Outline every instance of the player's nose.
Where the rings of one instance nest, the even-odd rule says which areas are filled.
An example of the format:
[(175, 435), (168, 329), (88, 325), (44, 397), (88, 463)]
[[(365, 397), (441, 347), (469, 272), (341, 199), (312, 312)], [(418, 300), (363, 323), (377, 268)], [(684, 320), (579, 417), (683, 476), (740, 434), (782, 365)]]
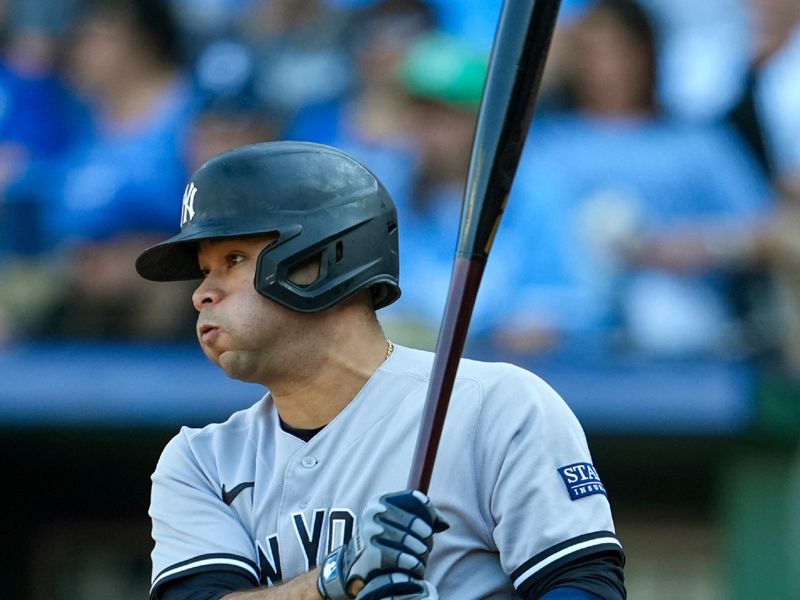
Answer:
[(222, 297), (222, 292), (219, 286), (215, 284), (211, 276), (204, 278), (192, 294), (192, 302), (196, 310), (199, 312), (206, 306), (212, 305), (220, 301)]

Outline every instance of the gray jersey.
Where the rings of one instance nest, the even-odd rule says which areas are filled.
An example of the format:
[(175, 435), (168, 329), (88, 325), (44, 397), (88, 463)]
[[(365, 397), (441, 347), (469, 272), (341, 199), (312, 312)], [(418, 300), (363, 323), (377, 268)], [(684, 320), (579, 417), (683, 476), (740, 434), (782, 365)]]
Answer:
[[(431, 353), (398, 347), (345, 410), (307, 444), (283, 430), (269, 394), (251, 408), (234, 414), (227, 422), (198, 429), (185, 428), (167, 445), (154, 473), (150, 513), (153, 523), (153, 591), (171, 579), (209, 570), (232, 570), (248, 575), (254, 584), (269, 585), (296, 577), (321, 563), (327, 553), (348, 539), (367, 500), (406, 487), (433, 360)], [(515, 589), (526, 588), (550, 568), (585, 554), (620, 549), (604, 489), (591, 460), (584, 433), (571, 411), (554, 391), (533, 374), (514, 366), (461, 360), (429, 493), (451, 528), (436, 537), (426, 577), (438, 588), (441, 598), (512, 599)]]

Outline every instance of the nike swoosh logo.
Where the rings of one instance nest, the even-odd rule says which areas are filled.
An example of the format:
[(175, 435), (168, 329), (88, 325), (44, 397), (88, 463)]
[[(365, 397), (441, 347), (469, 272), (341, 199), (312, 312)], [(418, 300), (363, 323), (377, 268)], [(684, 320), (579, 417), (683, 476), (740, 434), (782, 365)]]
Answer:
[(250, 487), (254, 487), (255, 482), (244, 482), (237, 485), (231, 489), (226, 491), (225, 484), (222, 485), (222, 498), (223, 502), (227, 505), (231, 505), (235, 498), (244, 490)]

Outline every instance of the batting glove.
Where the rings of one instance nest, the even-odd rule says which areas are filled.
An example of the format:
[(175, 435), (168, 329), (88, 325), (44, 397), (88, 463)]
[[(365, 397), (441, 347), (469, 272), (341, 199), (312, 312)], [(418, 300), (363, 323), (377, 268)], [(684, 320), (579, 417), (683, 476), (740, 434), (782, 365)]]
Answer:
[(400, 573), (392, 573), (375, 577), (357, 596), (355, 600), (438, 600), (439, 596), (436, 589), (427, 581), (415, 579), (408, 575)]
[(438, 514), (427, 496), (416, 490), (407, 491), (385, 495), (367, 505), (362, 514), (358, 526), (351, 539), (328, 555), (323, 563), (317, 583), (319, 594), (326, 600), (348, 600), (355, 597), (357, 592), (352, 585), (367, 583), (377, 576), (385, 574), (406, 574), (417, 580), (423, 580), (429, 554), (433, 545), (433, 534), (446, 530), (449, 526)]

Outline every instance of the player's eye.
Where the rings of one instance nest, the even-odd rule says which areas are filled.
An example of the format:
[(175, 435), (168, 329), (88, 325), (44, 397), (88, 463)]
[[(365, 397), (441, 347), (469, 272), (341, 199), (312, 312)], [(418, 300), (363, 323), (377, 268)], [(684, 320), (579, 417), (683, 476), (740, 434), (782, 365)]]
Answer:
[(237, 253), (231, 253), (226, 256), (227, 267), (232, 267), (244, 261), (247, 258), (243, 254)]
[(201, 267), (200, 270), (201, 276), (203, 279), (207, 278), (210, 272), (210, 269)]

